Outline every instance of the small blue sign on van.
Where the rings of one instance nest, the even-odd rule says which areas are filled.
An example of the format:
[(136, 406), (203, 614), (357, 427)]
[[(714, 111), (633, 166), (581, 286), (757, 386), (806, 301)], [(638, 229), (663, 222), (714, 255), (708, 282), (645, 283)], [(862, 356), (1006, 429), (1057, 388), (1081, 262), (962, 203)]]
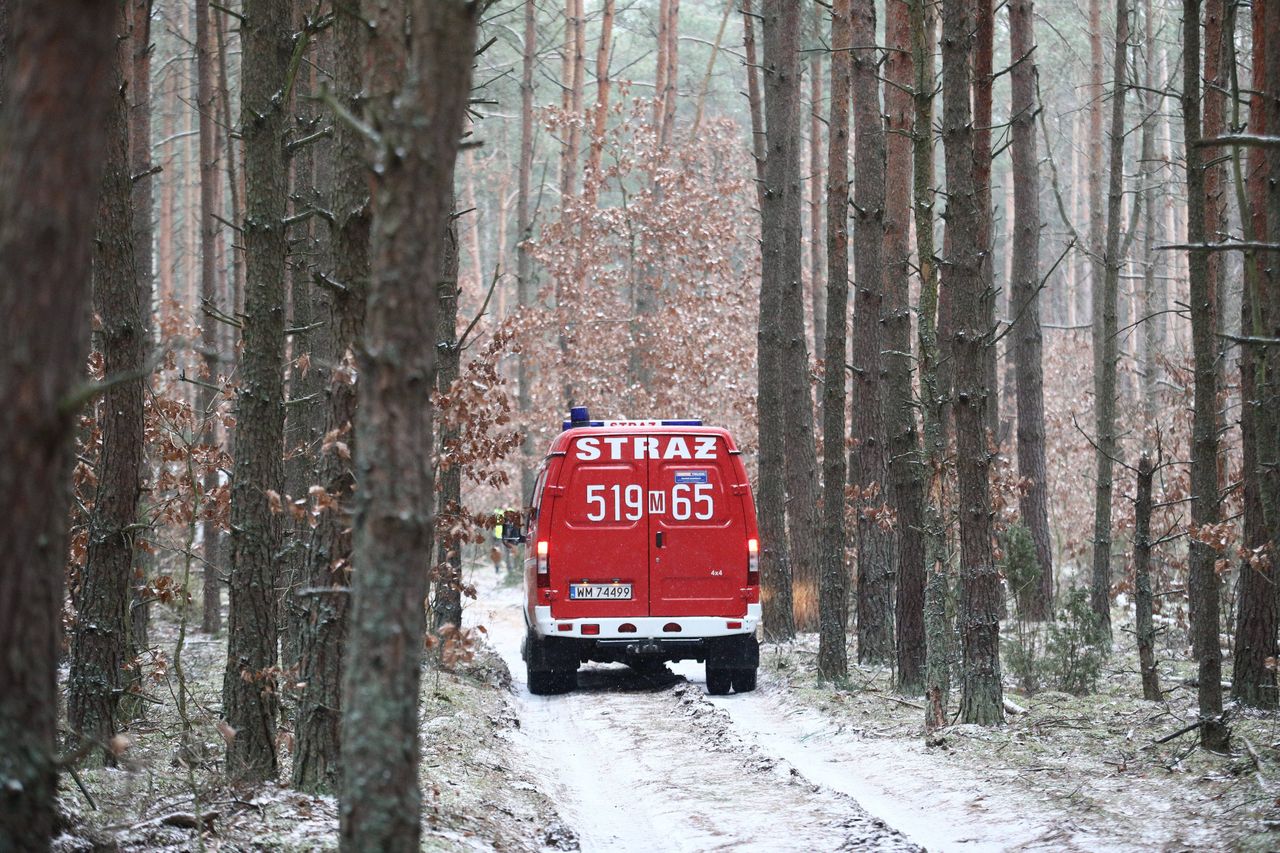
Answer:
[(708, 472), (704, 470), (700, 471), (691, 471), (677, 472), (675, 475), (675, 484), (704, 484), (708, 482)]

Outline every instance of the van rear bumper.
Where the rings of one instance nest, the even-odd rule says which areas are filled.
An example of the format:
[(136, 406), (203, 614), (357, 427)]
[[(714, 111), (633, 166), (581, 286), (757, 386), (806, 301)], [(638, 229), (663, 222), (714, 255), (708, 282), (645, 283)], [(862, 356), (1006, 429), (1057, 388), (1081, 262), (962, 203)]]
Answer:
[[(630, 640), (653, 639), (677, 641), (754, 633), (761, 620), (761, 605), (757, 603), (746, 604), (746, 614), (741, 617), (674, 617), (652, 616), (645, 617), (553, 619), (550, 605), (534, 606), (535, 630), (540, 636), (547, 637)], [(596, 626), (591, 634), (583, 634), (583, 625)], [(678, 631), (664, 630), (671, 625), (680, 626)], [(622, 626), (630, 626), (633, 630), (621, 631)], [(736, 627), (730, 627), (731, 623), (737, 623)]]

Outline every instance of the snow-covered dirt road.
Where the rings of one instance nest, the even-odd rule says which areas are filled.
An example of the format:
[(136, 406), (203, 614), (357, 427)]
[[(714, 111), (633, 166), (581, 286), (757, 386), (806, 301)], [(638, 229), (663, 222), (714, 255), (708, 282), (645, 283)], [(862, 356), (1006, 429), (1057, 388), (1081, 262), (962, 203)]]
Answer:
[[(814, 783), (785, 759), (743, 737), (725, 710), (708, 701), (700, 671), (691, 679), (672, 673), (650, 679), (622, 666), (586, 665), (580, 670), (578, 691), (562, 696), (533, 696), (527, 691), (519, 648), (524, 633), (518, 590), (496, 588), (478, 577), (482, 599), (471, 607), (471, 618), (483, 625), (512, 672), (520, 724), (519, 743), (539, 784), (557, 805), (565, 822), (577, 833), (584, 851), (833, 850), (906, 851), (919, 849), (837, 789)], [(751, 694), (729, 700), (753, 701)]]

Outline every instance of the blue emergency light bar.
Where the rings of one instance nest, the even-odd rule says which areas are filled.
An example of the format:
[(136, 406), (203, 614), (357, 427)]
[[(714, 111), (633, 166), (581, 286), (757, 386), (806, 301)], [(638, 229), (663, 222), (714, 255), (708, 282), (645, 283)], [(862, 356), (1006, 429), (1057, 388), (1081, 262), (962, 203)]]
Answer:
[(572, 428), (618, 426), (630, 425), (643, 426), (682, 426), (695, 427), (704, 425), (701, 419), (630, 420), (594, 421), (589, 419), (588, 407), (573, 407), (570, 411), (570, 420), (562, 422), (562, 431)]

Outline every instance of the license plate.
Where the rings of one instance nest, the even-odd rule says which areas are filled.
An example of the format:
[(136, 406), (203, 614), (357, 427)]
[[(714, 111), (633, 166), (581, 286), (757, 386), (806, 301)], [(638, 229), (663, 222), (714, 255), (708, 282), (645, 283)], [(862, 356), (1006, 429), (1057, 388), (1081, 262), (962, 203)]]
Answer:
[(570, 584), (568, 597), (572, 600), (630, 600), (632, 596), (632, 584)]

